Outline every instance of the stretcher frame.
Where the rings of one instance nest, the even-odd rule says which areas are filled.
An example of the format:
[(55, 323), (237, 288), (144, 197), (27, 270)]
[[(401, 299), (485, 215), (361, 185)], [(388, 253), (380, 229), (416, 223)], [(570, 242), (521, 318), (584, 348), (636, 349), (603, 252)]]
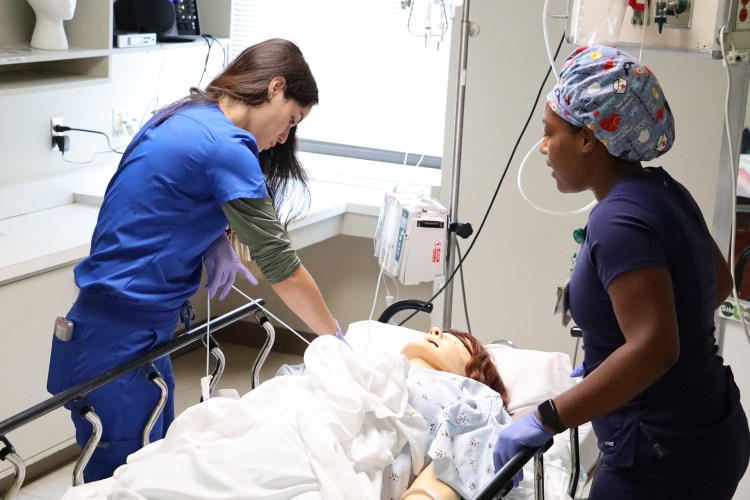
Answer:
[(138, 357), (57, 394), (42, 402), (0, 422), (0, 460), (8, 460), (14, 467), (15, 471), (11, 484), (2, 496), (2, 500), (9, 500), (15, 497), (22, 486), (26, 475), (26, 464), (7, 437), (9, 433), (71, 402), (78, 401), (79, 413), (93, 425), (93, 433), (87, 444), (83, 449), (74, 467), (72, 484), (75, 486), (83, 483), (83, 471), (101, 438), (102, 425), (93, 408), (84, 401), (86, 395), (134, 370), (146, 367), (152, 369), (148, 378), (160, 388), (161, 395), (143, 431), (143, 445), (148, 444), (150, 431), (164, 407), (167, 399), (167, 387), (153, 362), (200, 340), (208, 346), (216, 361), (209, 387), (209, 393), (213, 389), (223, 373), (225, 360), (224, 356), (211, 334), (252, 314), (266, 332), (266, 338), (252, 366), (252, 375), (251, 388), (257, 387), (260, 383), (259, 372), (275, 340), (275, 332), (270, 322), (262, 311), (263, 300), (259, 299), (237, 308), (230, 312), (179, 335), (169, 342)]
[[(127, 362), (57, 394), (42, 402), (0, 422), (0, 460), (8, 460), (15, 468), (14, 480), (3, 495), (1, 500), (12, 500), (22, 487), (25, 477), (25, 464), (8, 438), (7, 434), (73, 401), (83, 401), (78, 412), (91, 423), (94, 429), (91, 438), (80, 454), (73, 471), (73, 487), (83, 483), (83, 471), (100, 439), (102, 426), (92, 407), (85, 404), (85, 395), (133, 371), (149, 365), (152, 370), (148, 378), (161, 388), (162, 394), (143, 432), (143, 444), (147, 446), (150, 430), (166, 403), (166, 385), (152, 362), (198, 341), (208, 345), (217, 362), (209, 390), (213, 388), (220, 378), (224, 368), (224, 357), (217, 343), (209, 334), (217, 331), (252, 314), (267, 333), (266, 340), (253, 364), (251, 390), (260, 385), (259, 372), (273, 345), (275, 334), (273, 327), (262, 310), (263, 299), (258, 299), (178, 336), (171, 341), (137, 358)], [(472, 500), (489, 500), (506, 496), (513, 486), (513, 478), (533, 457), (534, 461), (534, 487), (535, 499), (544, 500), (544, 478), (543, 453), (552, 446), (552, 439), (541, 446), (524, 448), (511, 458), (477, 494)], [(411, 309), (429, 313), (433, 306), (418, 300), (409, 299), (394, 303), (381, 314), (377, 320), (385, 324), (398, 312)], [(574, 498), (580, 472), (577, 428), (571, 428), (571, 474), (567, 493)]]

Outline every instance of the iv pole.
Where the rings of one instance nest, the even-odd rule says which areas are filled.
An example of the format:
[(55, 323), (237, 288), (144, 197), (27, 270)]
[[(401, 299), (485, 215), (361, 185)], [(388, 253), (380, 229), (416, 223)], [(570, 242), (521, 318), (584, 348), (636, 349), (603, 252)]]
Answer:
[[(469, 21), (469, 8), (470, 0), (464, 0), (463, 4), (460, 37), (458, 79), (454, 137), (450, 190), (450, 203), (448, 215), (449, 226), (457, 220), (463, 128), (464, 107), (466, 79), (468, 44), (469, 35), (474, 35), (478, 33), (476, 27), (472, 27)], [(453, 272), (453, 261), (455, 256), (456, 234), (454, 230), (448, 230), (444, 267), (444, 276), (447, 280)], [(453, 296), (453, 279), (445, 285), (442, 328), (450, 328), (452, 316)]]

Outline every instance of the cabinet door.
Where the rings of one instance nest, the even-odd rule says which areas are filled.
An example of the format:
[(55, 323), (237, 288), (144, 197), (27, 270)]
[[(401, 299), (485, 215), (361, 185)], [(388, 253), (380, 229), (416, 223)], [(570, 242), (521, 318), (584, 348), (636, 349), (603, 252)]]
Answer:
[[(46, 382), (51, 344), (52, 329), (55, 318), (66, 314), (77, 296), (77, 289), (73, 281), (72, 265), (19, 281), (0, 286), (0, 308), (2, 315), (0, 365), (4, 382), (0, 386), (0, 422), (51, 397), (46, 390)], [(74, 429), (67, 410), (61, 408), (9, 433), (7, 437), (20, 455), (28, 465), (74, 442)], [(12, 467), (6, 460), (0, 463), (0, 476), (6, 476)]]

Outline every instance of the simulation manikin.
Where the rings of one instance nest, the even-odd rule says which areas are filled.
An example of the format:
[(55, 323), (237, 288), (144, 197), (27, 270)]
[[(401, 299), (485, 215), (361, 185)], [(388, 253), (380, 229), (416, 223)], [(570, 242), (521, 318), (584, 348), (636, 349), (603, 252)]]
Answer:
[(69, 47), (63, 25), (63, 21), (72, 19), (75, 10), (76, 0), (27, 0), (34, 11), (36, 16), (36, 22), (32, 37), (30, 44), (32, 48), (50, 50), (65, 50)]

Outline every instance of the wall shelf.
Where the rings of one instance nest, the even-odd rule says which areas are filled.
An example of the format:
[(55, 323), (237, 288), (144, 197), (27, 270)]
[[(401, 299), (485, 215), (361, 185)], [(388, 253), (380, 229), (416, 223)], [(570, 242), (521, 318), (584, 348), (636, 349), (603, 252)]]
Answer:
[(112, 5), (110, 1), (94, 0), (78, 0), (73, 19), (64, 23), (69, 49), (57, 51), (33, 49), (29, 45), (36, 21), (34, 13), (27, 0), (0, 0), (0, 94), (19, 93), (86, 84), (109, 82), (112, 39)]

